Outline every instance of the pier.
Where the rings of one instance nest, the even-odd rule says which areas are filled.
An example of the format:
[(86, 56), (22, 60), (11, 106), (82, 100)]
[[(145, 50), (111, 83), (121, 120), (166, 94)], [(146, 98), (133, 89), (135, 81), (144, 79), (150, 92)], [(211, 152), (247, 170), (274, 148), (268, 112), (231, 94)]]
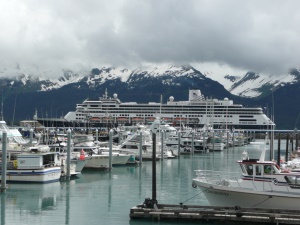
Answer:
[(272, 224), (300, 224), (300, 210), (291, 210), (273, 209), (251, 208), (242, 208), (237, 206), (233, 207), (204, 206), (189, 205), (177, 204), (179, 205), (163, 204), (154, 204), (152, 207), (144, 203), (145, 204), (138, 205), (130, 209), (130, 213), (129, 215), (132, 220), (154, 220), (158, 221), (163, 220), (180, 221), (190, 222), (194, 221), (217, 222), (239, 222), (245, 224), (249, 223)]

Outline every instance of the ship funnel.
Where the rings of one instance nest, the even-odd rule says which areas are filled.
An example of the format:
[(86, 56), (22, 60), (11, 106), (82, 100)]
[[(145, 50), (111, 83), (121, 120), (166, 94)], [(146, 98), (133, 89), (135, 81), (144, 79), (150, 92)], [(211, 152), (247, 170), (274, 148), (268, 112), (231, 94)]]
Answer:
[(189, 101), (201, 98), (201, 92), (198, 88), (197, 90), (193, 89), (191, 90), (189, 90)]

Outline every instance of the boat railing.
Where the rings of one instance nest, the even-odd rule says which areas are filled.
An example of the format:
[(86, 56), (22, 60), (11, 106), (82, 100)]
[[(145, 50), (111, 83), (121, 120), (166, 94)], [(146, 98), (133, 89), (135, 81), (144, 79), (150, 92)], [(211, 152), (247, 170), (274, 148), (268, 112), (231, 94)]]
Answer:
[(234, 172), (219, 171), (211, 170), (196, 170), (196, 175), (198, 179), (204, 180), (208, 183), (216, 184), (221, 185), (227, 185), (229, 184), (225, 182), (229, 180), (233, 181), (236, 181), (236, 185), (239, 186), (240, 186), (239, 181), (240, 173)]

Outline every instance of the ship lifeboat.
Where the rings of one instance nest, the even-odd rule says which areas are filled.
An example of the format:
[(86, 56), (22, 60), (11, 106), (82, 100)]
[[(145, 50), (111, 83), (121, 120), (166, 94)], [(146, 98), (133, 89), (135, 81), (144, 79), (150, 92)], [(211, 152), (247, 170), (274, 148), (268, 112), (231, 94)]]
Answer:
[(119, 117), (118, 116), (117, 121), (128, 121), (128, 118), (124, 117)]
[(186, 121), (186, 118), (174, 118), (175, 121)]
[(199, 119), (197, 118), (189, 118), (189, 121), (194, 123), (199, 121)]
[(164, 117), (163, 116), (162, 120), (167, 122), (172, 121), (172, 118)]
[(100, 118), (98, 117), (92, 117), (91, 116), (90, 121), (100, 121)]
[(143, 118), (139, 117), (134, 117), (133, 116), (132, 121), (143, 121)]
[(148, 121), (154, 121), (155, 119), (155, 117), (149, 117), (145, 119)]

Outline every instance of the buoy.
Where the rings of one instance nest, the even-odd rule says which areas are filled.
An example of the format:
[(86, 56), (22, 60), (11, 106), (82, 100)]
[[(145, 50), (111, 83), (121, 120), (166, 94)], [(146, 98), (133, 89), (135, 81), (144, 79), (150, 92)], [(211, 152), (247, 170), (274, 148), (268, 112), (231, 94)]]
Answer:
[(82, 148), (79, 159), (81, 160), (85, 160), (85, 153), (83, 149)]

